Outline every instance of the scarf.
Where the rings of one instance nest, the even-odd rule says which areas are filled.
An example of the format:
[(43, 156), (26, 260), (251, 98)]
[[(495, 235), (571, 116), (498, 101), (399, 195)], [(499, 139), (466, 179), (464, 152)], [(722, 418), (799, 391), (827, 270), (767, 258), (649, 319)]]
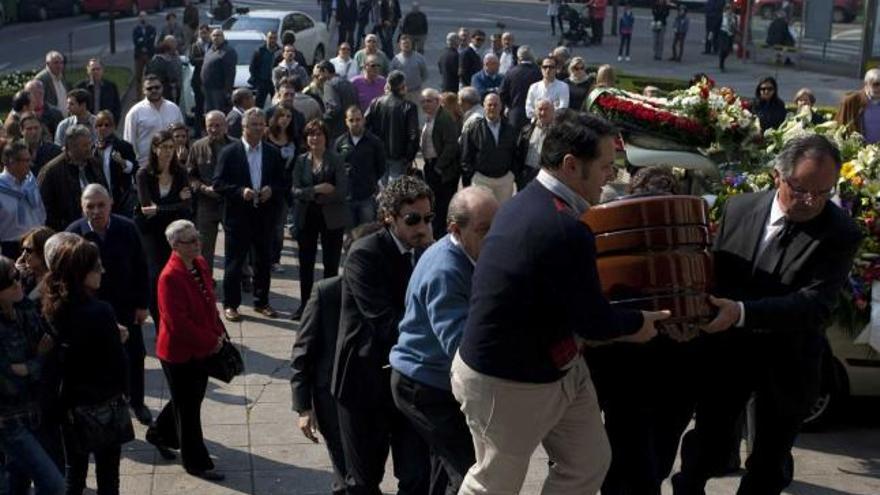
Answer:
[(26, 208), (36, 208), (39, 200), (37, 183), (30, 172), (21, 185), (21, 191), (16, 189), (15, 178), (10, 174), (4, 174), (0, 175), (0, 193), (14, 198), (18, 200), (17, 213), (17, 220), (22, 226), (26, 221)]

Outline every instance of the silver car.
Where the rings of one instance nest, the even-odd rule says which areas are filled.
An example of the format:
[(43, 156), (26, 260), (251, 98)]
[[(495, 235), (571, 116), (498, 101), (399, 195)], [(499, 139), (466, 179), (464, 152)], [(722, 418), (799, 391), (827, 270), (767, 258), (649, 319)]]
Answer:
[(330, 45), (329, 41), (330, 35), (328, 28), (324, 23), (316, 21), (309, 15), (299, 11), (264, 10), (260, 9), (234, 15), (222, 23), (222, 29), (227, 32), (246, 31), (254, 31), (266, 34), (269, 30), (278, 33), (279, 43), (283, 44), (287, 33), (294, 33), (296, 38), (295, 43), (298, 51), (302, 52), (306, 60), (307, 65), (311, 66), (325, 58), (326, 51)]

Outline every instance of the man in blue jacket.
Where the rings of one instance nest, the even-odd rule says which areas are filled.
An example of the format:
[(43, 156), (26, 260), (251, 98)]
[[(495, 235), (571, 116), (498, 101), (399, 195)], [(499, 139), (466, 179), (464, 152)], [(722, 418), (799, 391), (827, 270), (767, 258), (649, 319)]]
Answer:
[(491, 191), (478, 185), (460, 190), (452, 199), (447, 216), (448, 234), (426, 250), (419, 260), (410, 279), (406, 295), (406, 311), (399, 327), (399, 339), (390, 354), (392, 394), (397, 407), (410, 421), (429, 446), (432, 458), (431, 493), (457, 493), (467, 471), (475, 460), (473, 444), (464, 415), (452, 394), (449, 373), (468, 314), (472, 273), (485, 236), (488, 231), (499, 205)]

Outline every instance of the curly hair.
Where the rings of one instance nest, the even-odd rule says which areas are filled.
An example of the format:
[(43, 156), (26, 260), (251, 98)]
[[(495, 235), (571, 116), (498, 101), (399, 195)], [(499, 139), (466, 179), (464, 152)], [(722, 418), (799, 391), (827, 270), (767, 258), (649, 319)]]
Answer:
[(61, 245), (57, 247), (48, 267), (49, 271), (41, 282), (42, 302), (43, 313), (49, 322), (54, 322), (63, 319), (63, 314), (71, 307), (82, 302), (89, 296), (84, 283), (87, 275), (98, 267), (100, 260), (99, 249), (95, 244), (77, 236), (66, 241)]
[(427, 198), (431, 204), (432, 208), (434, 203), (434, 196), (433, 192), (425, 182), (418, 178), (405, 175), (391, 181), (379, 195), (378, 202), (378, 209), (380, 217), (384, 222), (389, 217), (395, 217), (399, 215), (400, 211), (405, 204), (412, 204), (420, 199)]

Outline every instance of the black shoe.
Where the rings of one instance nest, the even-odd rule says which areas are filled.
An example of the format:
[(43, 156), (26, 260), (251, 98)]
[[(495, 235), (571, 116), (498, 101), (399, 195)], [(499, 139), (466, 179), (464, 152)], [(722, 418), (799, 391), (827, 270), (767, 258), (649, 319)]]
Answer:
[(209, 481), (221, 481), (225, 480), (225, 476), (221, 473), (211, 470), (199, 471), (191, 470), (187, 470), (187, 473), (193, 476)]
[(175, 460), (177, 456), (170, 448), (163, 445), (156, 439), (154, 434), (152, 434), (152, 430), (148, 430), (146, 436), (146, 441), (155, 447), (162, 458), (167, 461)]
[(242, 291), (246, 293), (252, 293), (254, 288), (253, 284), (253, 280), (251, 277), (247, 277), (242, 279)]
[(131, 408), (135, 416), (139, 423), (143, 425), (148, 426), (152, 423), (153, 418), (151, 412), (145, 405), (141, 404), (139, 405), (131, 405)]
[(290, 320), (293, 321), (297, 321), (301, 320), (303, 312), (303, 307), (302, 305), (291, 315)]

